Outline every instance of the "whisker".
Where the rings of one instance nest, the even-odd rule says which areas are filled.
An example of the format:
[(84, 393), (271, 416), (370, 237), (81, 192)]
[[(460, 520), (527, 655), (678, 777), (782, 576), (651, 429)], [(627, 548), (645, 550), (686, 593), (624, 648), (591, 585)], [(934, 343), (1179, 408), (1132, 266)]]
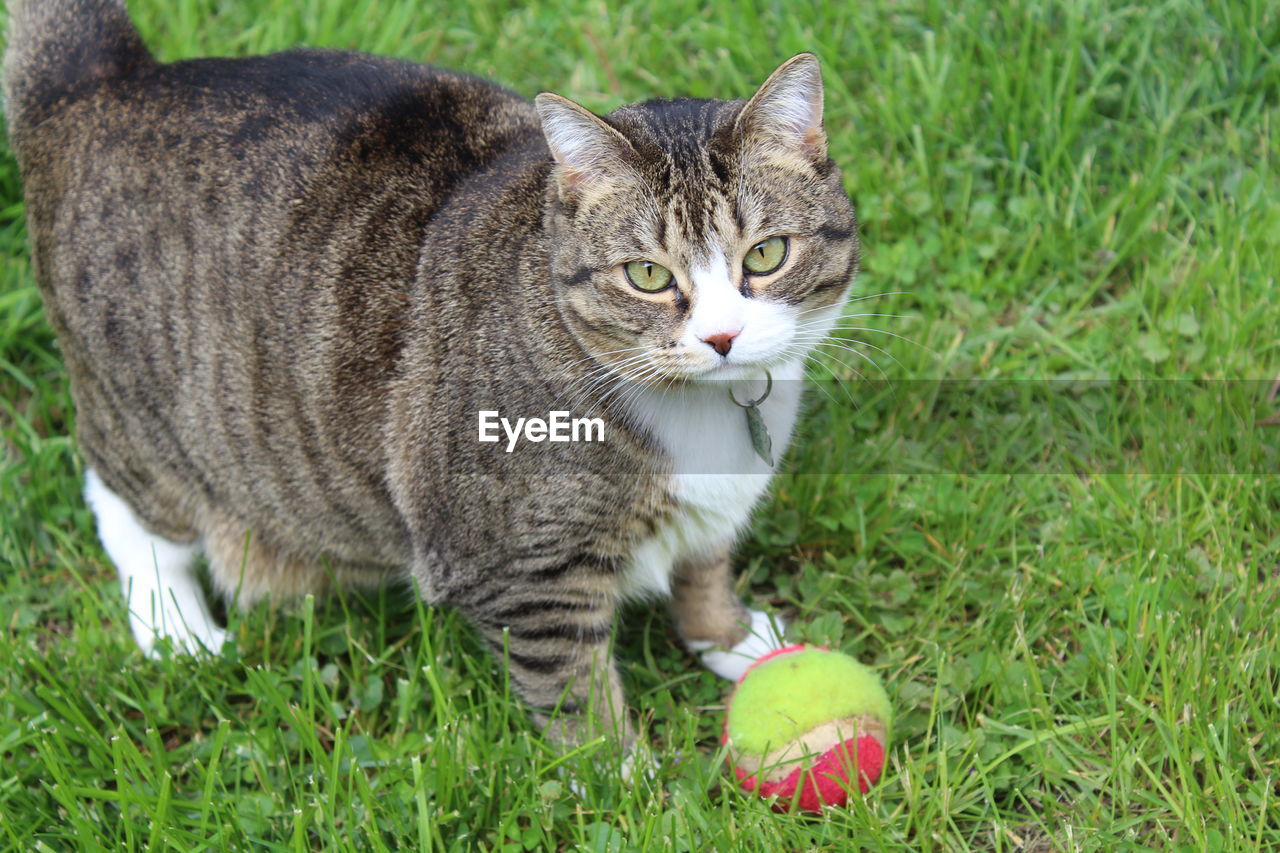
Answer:
[(924, 350), (937, 359), (941, 356), (931, 348), (903, 335), (885, 330), (868, 327), (850, 326), (839, 326), (831, 329), (831, 332), (844, 332), (855, 331), (877, 333), (886, 335), (902, 341), (906, 343)]
[[(887, 379), (887, 375), (882, 368), (863, 352), (849, 345), (851, 342), (835, 337), (824, 337), (815, 340), (815, 334), (810, 332), (807, 337), (800, 338), (807, 343), (812, 342), (815, 357), (829, 347), (838, 350), (845, 350), (865, 360), (879, 371), (883, 377)], [(890, 353), (881, 348), (867, 342), (855, 339), (852, 343), (868, 347), (886, 356), (901, 368), (901, 363)]]
[[(857, 408), (858, 404), (844, 381), (828, 364), (812, 358), (809, 363), (825, 371), (842, 391), (850, 404)], [(826, 389), (825, 384), (815, 383), (826, 395), (831, 402), (837, 406), (842, 404)], [(847, 365), (843, 365), (848, 369), (860, 380), (865, 381), (865, 377), (858, 370)]]
[(588, 393), (600, 384), (607, 381), (611, 375), (627, 369), (633, 364), (641, 362), (647, 357), (649, 353), (640, 353), (611, 364), (602, 364), (595, 367), (577, 380), (575, 391), (580, 392), (575, 396), (580, 396), (584, 393)]
[(570, 409), (574, 410), (586, 399), (600, 388), (614, 381), (626, 373), (635, 365), (643, 363), (657, 348), (643, 347), (644, 351), (612, 363), (600, 364), (583, 378), (570, 399)]
[(880, 347), (865, 341), (858, 339), (847, 339), (836, 337), (830, 337), (824, 344), (840, 349), (854, 349), (848, 344), (857, 344), (869, 348), (886, 356), (892, 360), (897, 366), (902, 367), (901, 363), (888, 351)]
[[(897, 319), (911, 319), (911, 315), (903, 315), (879, 313), (858, 313), (856, 314), (846, 314), (836, 318), (835, 322), (842, 322), (848, 320), (866, 317), (877, 317)], [(821, 325), (821, 321), (810, 321), (810, 322), (799, 324), (801, 326), (816, 326)]]
[[(901, 295), (911, 295), (912, 291), (887, 291), (860, 295), (846, 300), (838, 307), (842, 307), (854, 303), (868, 300), (878, 298)], [(805, 309), (798, 313), (797, 317), (812, 313), (819, 311), (828, 311), (838, 306), (832, 305), (824, 305)]]
[(646, 344), (641, 346), (629, 347), (616, 350), (597, 353), (592, 353), (580, 359), (566, 363), (561, 367), (568, 367), (573, 366), (582, 362), (600, 358), (604, 356), (612, 355), (640, 350), (653, 349)]
[[(829, 359), (835, 362), (851, 372), (861, 381), (867, 381), (866, 376), (860, 371), (842, 359), (830, 353), (823, 353), (821, 357)], [(888, 378), (882, 368), (866, 355), (852, 351), (856, 354), (859, 355), (877, 370), (885, 380)], [(813, 363), (822, 364), (821, 359), (815, 358)]]
[[(627, 400), (634, 396), (652, 376), (660, 374), (664, 369), (661, 365), (649, 364), (636, 373), (625, 376), (597, 401), (597, 405), (607, 405), (606, 411), (624, 408)], [(612, 399), (619, 391), (623, 391), (622, 396)]]

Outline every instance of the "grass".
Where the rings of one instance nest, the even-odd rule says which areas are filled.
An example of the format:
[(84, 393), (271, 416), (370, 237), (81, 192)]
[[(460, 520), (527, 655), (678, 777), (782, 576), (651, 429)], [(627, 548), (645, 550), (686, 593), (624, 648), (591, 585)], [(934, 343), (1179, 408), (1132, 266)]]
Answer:
[[(1264, 382), (1280, 371), (1280, 9), (1266, 0), (1167, 0), (1145, 3), (949, 0), (733, 4), (674, 0), (614, 7), (594, 0), (450, 3), (404, 0), (131, 0), (142, 31), (162, 58), (248, 53), (307, 43), (401, 55), (488, 75), (528, 95), (551, 88), (599, 110), (654, 95), (745, 96), (787, 55), (813, 49), (825, 60), (830, 143), (864, 223), (865, 263), (852, 313), (871, 313), (860, 354), (831, 350), (788, 468), (739, 553), (744, 592), (791, 614), (794, 637), (834, 645), (877, 667), (899, 714), (885, 780), (862, 800), (818, 818), (775, 814), (729, 785), (715, 746), (725, 688), (680, 651), (662, 612), (629, 611), (617, 635), (625, 685), (661, 763), (654, 779), (625, 784), (593, 748), (562, 756), (542, 741), (476, 638), (453, 612), (418, 607), (396, 590), (234, 618), (237, 650), (213, 661), (144, 660), (133, 647), (115, 583), (81, 499), (67, 384), (30, 275), (16, 166), (0, 154), (0, 449), (0, 844), (12, 849), (820, 850), (1259, 850), (1280, 848), (1280, 431), (1254, 425), (1268, 414)], [(586, 781), (581, 798), (567, 787), (569, 772)]]

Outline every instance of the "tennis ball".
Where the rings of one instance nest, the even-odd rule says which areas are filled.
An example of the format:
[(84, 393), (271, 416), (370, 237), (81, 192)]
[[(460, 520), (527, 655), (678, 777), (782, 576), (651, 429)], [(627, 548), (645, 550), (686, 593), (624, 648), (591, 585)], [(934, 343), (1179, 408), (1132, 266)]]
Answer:
[(776, 796), (774, 810), (785, 811), (792, 807), (816, 813), (824, 806), (844, 805), (856, 774), (857, 786), (863, 793), (881, 777), (891, 724), (889, 699), (875, 674), (850, 656), (819, 647), (794, 645), (761, 656), (743, 675), (729, 700), (723, 737), (739, 785), (764, 797)]

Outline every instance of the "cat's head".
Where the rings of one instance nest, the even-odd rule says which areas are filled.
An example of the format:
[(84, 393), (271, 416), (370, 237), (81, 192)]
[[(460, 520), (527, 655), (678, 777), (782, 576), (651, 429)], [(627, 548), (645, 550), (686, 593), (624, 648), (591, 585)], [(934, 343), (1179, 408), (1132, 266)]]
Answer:
[(552, 279), (563, 320), (588, 354), (631, 380), (726, 379), (760, 375), (764, 369), (801, 358), (828, 333), (856, 271), (858, 246), (854, 213), (828, 151), (823, 122), (823, 87), (817, 59), (802, 53), (782, 65), (749, 101), (678, 100), (649, 102), (621, 108), (603, 119), (556, 95), (541, 94), (536, 102), (554, 163), (549, 219)]

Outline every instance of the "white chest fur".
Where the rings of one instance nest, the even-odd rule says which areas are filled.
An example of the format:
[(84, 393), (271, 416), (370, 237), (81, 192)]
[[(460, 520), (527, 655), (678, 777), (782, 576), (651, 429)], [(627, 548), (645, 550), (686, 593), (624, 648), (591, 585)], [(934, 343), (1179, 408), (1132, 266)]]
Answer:
[[(632, 597), (669, 594), (672, 568), (680, 562), (714, 558), (734, 542), (749, 521), (752, 510), (767, 490), (773, 469), (754, 452), (743, 409), (729, 399), (730, 384), (739, 400), (762, 393), (764, 382), (729, 383), (703, 383), (698, 387), (677, 392), (652, 392), (638, 396), (631, 409), (673, 459), (672, 490), (678, 501), (678, 511), (663, 527), (636, 547), (626, 573), (625, 593)], [(804, 364), (795, 361), (773, 371), (773, 390), (760, 408), (772, 440), (775, 463), (786, 450), (798, 414)]]

